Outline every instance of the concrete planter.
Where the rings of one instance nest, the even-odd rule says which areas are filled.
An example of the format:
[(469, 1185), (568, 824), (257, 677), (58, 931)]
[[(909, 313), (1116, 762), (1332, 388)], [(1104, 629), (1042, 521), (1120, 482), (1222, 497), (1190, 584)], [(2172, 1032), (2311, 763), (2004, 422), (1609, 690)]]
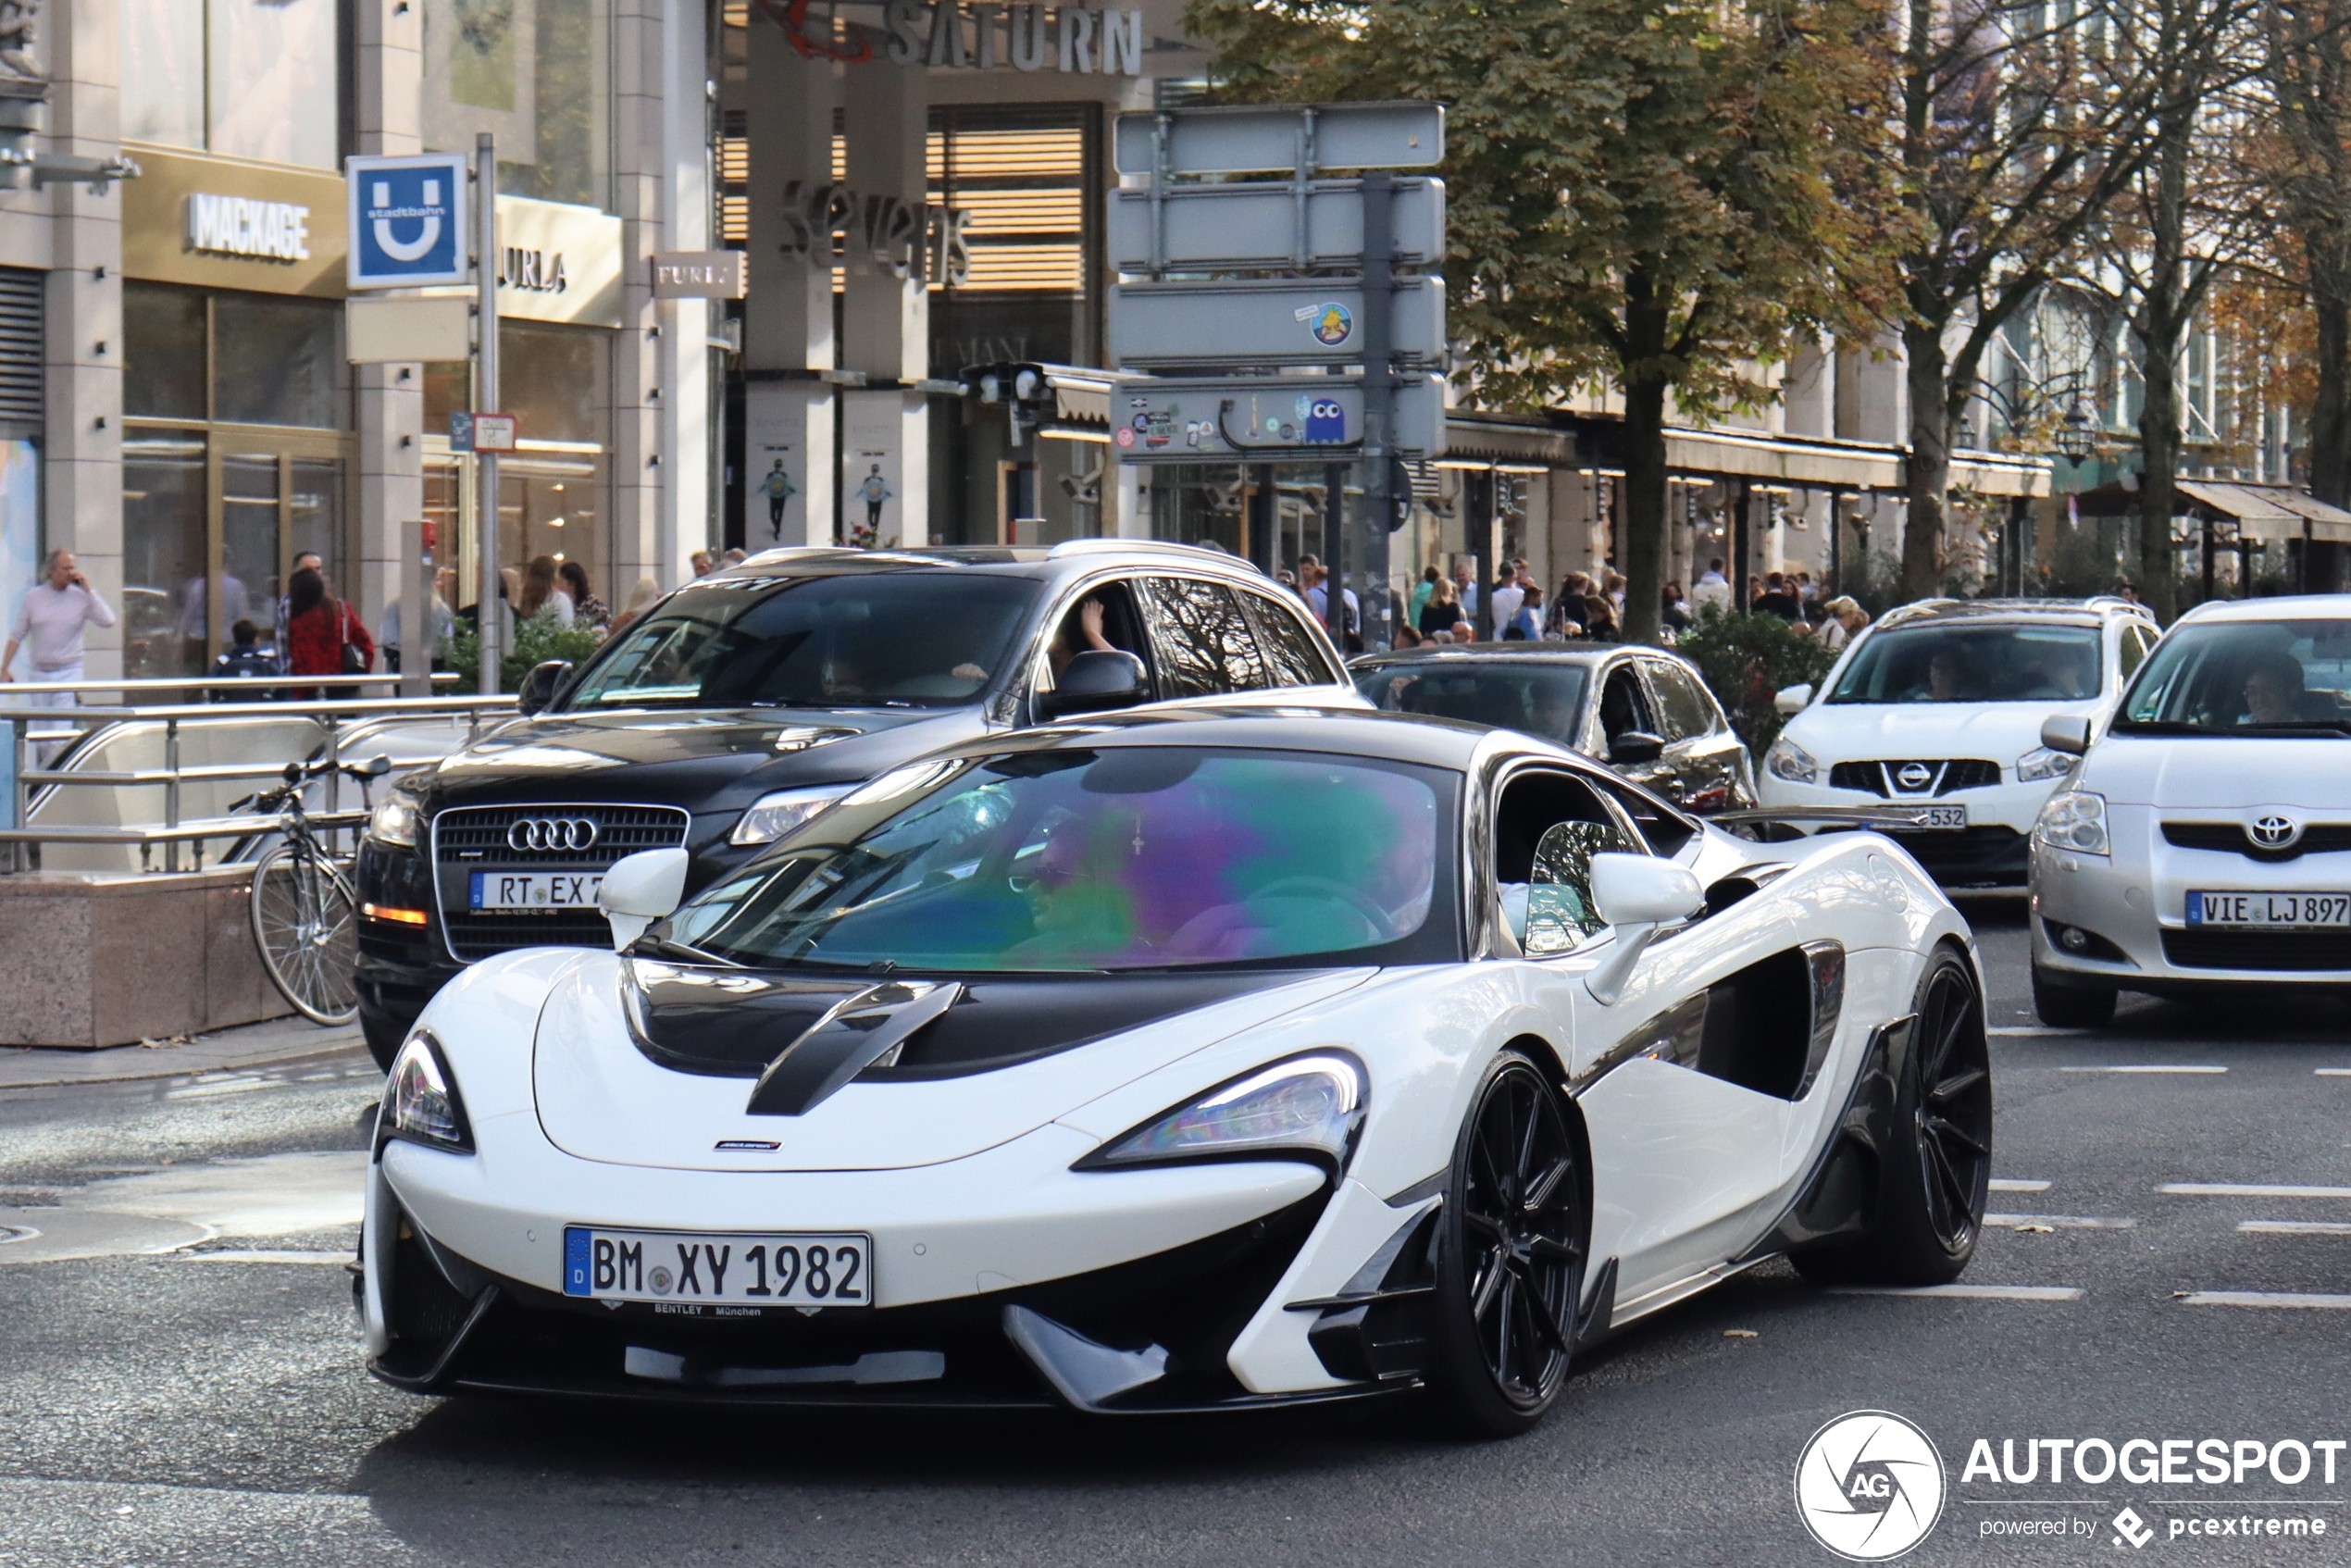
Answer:
[(214, 1030), (290, 1014), (291, 1010), (267, 979), (253, 940), (248, 915), (249, 867), (238, 866), (191, 874), (131, 876), (58, 872), (0, 876), (0, 1044), (96, 1048)]

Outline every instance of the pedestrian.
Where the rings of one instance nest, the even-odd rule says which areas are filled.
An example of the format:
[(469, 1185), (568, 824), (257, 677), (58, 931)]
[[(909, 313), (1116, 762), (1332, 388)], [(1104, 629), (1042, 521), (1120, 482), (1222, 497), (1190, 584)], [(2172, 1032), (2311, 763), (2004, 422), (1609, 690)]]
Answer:
[(708, 550), (697, 550), (691, 553), (690, 559), (693, 578), (697, 579), (710, 575), (714, 568), (714, 557)]
[(1543, 634), (1543, 592), (1539, 587), (1528, 586), (1522, 591), (1521, 600), (1501, 634), (1503, 641), (1541, 641)]
[(1725, 561), (1719, 557), (1710, 559), (1708, 569), (1700, 578), (1691, 591), (1690, 598), (1694, 611), (1702, 615), (1710, 608), (1719, 614), (1728, 614), (1731, 608), (1732, 590), (1723, 569)]
[[(454, 639), (455, 618), (438, 593), (427, 589), (425, 619), (420, 633), (423, 666), (428, 671), (444, 663), (447, 651)], [(377, 641), (383, 657), (385, 671), (390, 674), (402, 674), (405, 647), (404, 629), (407, 618), (402, 600), (394, 599), (385, 605), (377, 628)]]
[(1809, 571), (1799, 570), (1795, 577), (1795, 589), (1800, 603), (1807, 608), (1806, 619), (1818, 619), (1812, 612), (1817, 611), (1822, 603), (1822, 596), (1820, 585), (1814, 582)]
[(516, 608), (519, 619), (528, 622), (548, 615), (559, 628), (569, 629), (575, 620), (576, 606), (571, 595), (560, 589), (556, 564), (551, 555), (542, 554), (533, 558), (528, 566)]
[[(14, 680), (13, 664), (20, 646), (28, 652), (31, 678), (35, 682), (68, 682), (84, 679), (84, 627), (93, 624), (105, 628), (116, 626), (116, 614), (89, 585), (72, 553), (61, 548), (51, 551), (44, 564), (44, 579), (29, 590), (19, 604), (4, 655), (0, 653), (0, 681)], [(76, 693), (68, 691), (25, 694), (23, 703), (31, 707), (67, 709), (79, 706)], [(42, 766), (66, 743), (58, 740), (37, 749)], [(70, 726), (49, 725), (37, 733), (71, 733)]]
[(1456, 585), (1439, 577), (1431, 583), (1431, 593), (1415, 617), (1418, 628), (1424, 635), (1434, 636), (1449, 633), (1450, 629), (1463, 619)]
[[(331, 596), (325, 575), (316, 567), (305, 567), (294, 573), (289, 584), (287, 622), (282, 641), (288, 675), (314, 677), (367, 673), (372, 667), (375, 644), (367, 628), (346, 604)], [(296, 702), (316, 699), (318, 688), (301, 688), (290, 693)]]
[(729, 568), (741, 564), (747, 559), (747, 553), (740, 547), (728, 549), (721, 559), (721, 568)]
[(794, 482), (786, 471), (781, 458), (776, 458), (769, 471), (761, 480), (756, 488), (766, 499), (772, 537), (777, 543), (780, 543), (786, 507), (789, 501), (797, 492)]
[(1773, 570), (1764, 577), (1759, 592), (1751, 602), (1751, 609), (1756, 612), (1772, 614), (1790, 623), (1796, 622), (1800, 613), (1800, 603), (1785, 574)]
[(1520, 586), (1518, 572), (1513, 568), (1507, 567), (1498, 577), (1492, 594), (1493, 629), (1498, 639), (1504, 638), (1525, 596), (1525, 590)]
[(1411, 621), (1407, 620), (1399, 624), (1394, 647), (1399, 650), (1407, 650), (1420, 647), (1426, 641)]
[(616, 636), (642, 616), (660, 597), (660, 590), (654, 578), (648, 574), (640, 577), (623, 608), (611, 623), (609, 636)]
[(1474, 621), (1478, 603), (1478, 590), (1470, 562), (1464, 558), (1456, 565), (1454, 575), (1456, 600), (1461, 608), (1464, 621)]
[(558, 576), (573, 602), (574, 625), (596, 628), (607, 628), (611, 618), (608, 607), (593, 593), (586, 568), (577, 561), (565, 560), (558, 568)]
[(1586, 599), (1586, 636), (1590, 641), (1613, 642), (1621, 640), (1613, 608), (1605, 596), (1594, 595)]
[(1822, 607), (1825, 618), (1816, 636), (1823, 646), (1832, 650), (1842, 649), (1851, 638), (1869, 624), (1869, 617), (1855, 600), (1847, 595), (1829, 600)]
[(1626, 597), (1627, 580), (1622, 574), (1612, 570), (1604, 572), (1604, 585), (1603, 592), (1610, 604), (1617, 620), (1621, 621)]
[[(1326, 584), (1329, 574), (1313, 556), (1302, 555), (1300, 561), (1301, 580), (1305, 585), (1305, 595), (1317, 621), (1327, 628), (1330, 621)], [(1343, 653), (1350, 655), (1362, 652), (1360, 604), (1354, 591), (1341, 587)]]
[(1667, 582), (1662, 593), (1661, 619), (1665, 627), (1677, 633), (1687, 628), (1692, 622), (1691, 608), (1678, 582)]
[(1409, 602), (1406, 619), (1408, 624), (1417, 627), (1424, 608), (1429, 602), (1442, 577), (1438, 568), (1432, 564), (1424, 567), (1421, 580), (1412, 591)]

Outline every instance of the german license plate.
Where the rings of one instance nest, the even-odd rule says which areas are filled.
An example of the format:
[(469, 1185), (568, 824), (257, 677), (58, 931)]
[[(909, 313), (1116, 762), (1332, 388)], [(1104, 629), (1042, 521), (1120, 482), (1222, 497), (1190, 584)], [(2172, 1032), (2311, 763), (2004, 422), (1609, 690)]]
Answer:
[(594, 906), (603, 878), (601, 872), (563, 873), (519, 873), (477, 871), (470, 874), (470, 907), (475, 910), (545, 910)]
[(2351, 927), (2351, 893), (2302, 893), (2189, 890), (2186, 897), (2186, 918), (2188, 926), (2287, 929)]
[(1934, 804), (1915, 808), (1921, 819), (1913, 830), (1962, 830), (1969, 827), (1967, 810), (1965, 804)]
[(575, 1297), (622, 1301), (746, 1307), (865, 1307), (872, 1301), (871, 1237), (854, 1233), (716, 1234), (607, 1229), (577, 1226), (566, 1227), (565, 1294)]

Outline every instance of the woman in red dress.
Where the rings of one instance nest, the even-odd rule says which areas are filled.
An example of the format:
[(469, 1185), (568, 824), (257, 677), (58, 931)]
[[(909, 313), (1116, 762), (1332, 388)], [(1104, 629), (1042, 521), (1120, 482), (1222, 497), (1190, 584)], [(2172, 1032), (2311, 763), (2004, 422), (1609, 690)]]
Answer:
[[(294, 573), (289, 583), (288, 621), (283, 635), (288, 653), (287, 670), (290, 675), (330, 676), (370, 671), (375, 651), (371, 636), (355, 611), (328, 592), (326, 580), (318, 568), (307, 567)], [(360, 653), (356, 670), (345, 671), (343, 652), (347, 645)], [(318, 692), (315, 687), (292, 691), (293, 701), (314, 700)]]

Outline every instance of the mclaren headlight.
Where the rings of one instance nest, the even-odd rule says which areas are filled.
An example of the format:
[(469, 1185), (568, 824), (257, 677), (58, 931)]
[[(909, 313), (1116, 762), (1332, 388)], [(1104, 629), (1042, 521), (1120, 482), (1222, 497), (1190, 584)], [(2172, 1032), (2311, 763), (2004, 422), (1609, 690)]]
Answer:
[(388, 1139), (401, 1139), (442, 1151), (472, 1153), (474, 1145), (463, 1102), (435, 1039), (422, 1030), (411, 1034), (396, 1056), (389, 1072), (378, 1121), (378, 1148)]
[(2106, 800), (2102, 795), (2086, 790), (2070, 790), (2054, 793), (2041, 810), (2034, 830), (2044, 843), (2058, 850), (2103, 856), (2110, 852)]
[(415, 797), (394, 789), (370, 813), (366, 836), (384, 844), (404, 847), (415, 847), (421, 824), (421, 813)]
[(2047, 747), (2038, 747), (2019, 757), (2016, 765), (2016, 776), (2019, 782), (2037, 782), (2061, 778), (2070, 771), (2080, 759), (2074, 754), (2059, 752)]
[(1076, 1169), (1118, 1169), (1201, 1161), (1293, 1159), (1318, 1164), (1334, 1173), (1344, 1167), (1362, 1126), (1366, 1100), (1367, 1076), (1352, 1054), (1325, 1050), (1280, 1062), (1245, 1075), (1165, 1113), (1112, 1140), (1076, 1164)]
[(1804, 784), (1814, 784), (1820, 777), (1820, 765), (1812, 756), (1791, 740), (1784, 736), (1775, 740), (1767, 753), (1765, 762), (1766, 770), (1773, 776), (1787, 781)]
[(845, 784), (777, 791), (762, 797), (746, 810), (730, 835), (730, 842), (738, 846), (770, 843), (792, 831), (830, 806), (852, 787)]

